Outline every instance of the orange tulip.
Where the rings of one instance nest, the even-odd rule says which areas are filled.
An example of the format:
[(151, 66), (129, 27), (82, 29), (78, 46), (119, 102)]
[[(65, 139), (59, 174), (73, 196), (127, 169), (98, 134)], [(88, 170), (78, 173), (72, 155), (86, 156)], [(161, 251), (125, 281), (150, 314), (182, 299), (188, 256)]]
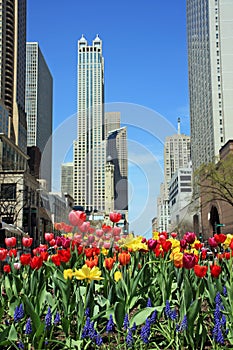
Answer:
[(105, 268), (110, 271), (110, 269), (111, 271), (115, 262), (115, 259), (110, 257), (109, 258), (105, 258), (104, 263)]
[(121, 252), (123, 253), (119, 253), (118, 258), (118, 262), (119, 260), (120, 265), (124, 266), (128, 264), (129, 264), (130, 260), (131, 257), (129, 253), (125, 252)]

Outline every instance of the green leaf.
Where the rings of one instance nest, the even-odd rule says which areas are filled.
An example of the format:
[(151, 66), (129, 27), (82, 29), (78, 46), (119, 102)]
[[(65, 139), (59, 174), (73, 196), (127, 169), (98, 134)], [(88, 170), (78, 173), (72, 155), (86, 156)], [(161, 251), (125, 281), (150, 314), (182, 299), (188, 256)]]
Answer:
[(26, 311), (27, 314), (29, 314), (32, 320), (33, 325), (35, 329), (39, 328), (41, 324), (41, 322), (39, 316), (34, 310), (34, 308), (32, 304), (27, 297), (28, 296), (23, 295), (22, 298)]
[(115, 305), (114, 309), (114, 313), (115, 323), (116, 323), (119, 330), (122, 328), (123, 323), (125, 315), (125, 305), (123, 303), (119, 302), (118, 301)]
[(131, 319), (130, 321), (130, 325), (131, 327), (134, 323), (135, 322), (137, 326), (142, 324), (145, 323), (146, 319), (156, 310), (157, 312), (157, 307), (146, 307), (145, 309), (137, 311)]
[(16, 341), (18, 339), (17, 334), (17, 332), (13, 323), (10, 328), (9, 335), (8, 334), (8, 339), (11, 341)]

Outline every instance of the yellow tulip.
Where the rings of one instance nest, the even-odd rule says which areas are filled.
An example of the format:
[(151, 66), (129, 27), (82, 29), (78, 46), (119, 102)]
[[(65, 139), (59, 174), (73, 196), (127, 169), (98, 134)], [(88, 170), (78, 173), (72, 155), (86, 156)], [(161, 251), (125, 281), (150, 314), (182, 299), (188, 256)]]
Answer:
[(114, 279), (117, 283), (121, 278), (122, 280), (122, 273), (120, 271), (116, 271), (114, 274)]
[(68, 278), (72, 279), (73, 275), (73, 270), (71, 269), (66, 269), (65, 271), (64, 269), (63, 275), (65, 279), (69, 279)]
[(78, 270), (76, 268), (75, 271), (73, 274), (74, 277), (79, 280), (86, 280), (89, 282), (91, 282), (93, 280), (100, 280), (104, 278), (102, 277), (101, 276), (101, 272), (97, 266), (94, 266), (92, 269), (90, 268), (85, 264), (82, 268)]

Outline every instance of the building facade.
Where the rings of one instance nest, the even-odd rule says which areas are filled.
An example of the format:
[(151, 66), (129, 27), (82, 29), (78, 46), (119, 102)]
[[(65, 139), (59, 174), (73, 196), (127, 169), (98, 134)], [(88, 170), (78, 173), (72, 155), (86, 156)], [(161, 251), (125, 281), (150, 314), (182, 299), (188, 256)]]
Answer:
[(27, 146), (26, 142), (27, 136), (27, 128), (25, 108), (25, 79), (26, 57), (26, 0), (0, 0), (0, 15), (1, 19), (0, 24), (0, 102), (8, 112), (8, 135), (26, 154)]
[(61, 192), (64, 194), (69, 194), (72, 198), (73, 196), (73, 162), (66, 162), (68, 163), (63, 163), (61, 166)]
[(102, 42), (98, 35), (97, 35), (90, 46), (84, 36), (78, 41), (78, 132), (78, 136), (77, 140), (74, 144), (74, 175), (73, 192), (75, 203), (89, 210), (94, 209), (100, 211), (105, 209), (105, 174), (106, 152), (106, 145), (104, 131), (104, 59), (102, 53)]
[(53, 117), (52, 119), (53, 110), (52, 106), (53, 102), (53, 80), (49, 69), (37, 42), (28, 42), (26, 45), (26, 83), (25, 106), (27, 114), (27, 147), (37, 146), (40, 150), (43, 158), (43, 165), (41, 171), (41, 176), (47, 180), (48, 189), (50, 190), (51, 186), (51, 175), (52, 153), (52, 125)]
[(232, 137), (233, 131), (232, 106), (233, 88), (233, 2), (229, 0), (187, 0), (187, 26), (188, 48), (189, 87), (190, 105), (191, 131), (192, 159), (192, 163), (194, 171), (202, 164), (212, 161), (219, 153), (220, 148)]

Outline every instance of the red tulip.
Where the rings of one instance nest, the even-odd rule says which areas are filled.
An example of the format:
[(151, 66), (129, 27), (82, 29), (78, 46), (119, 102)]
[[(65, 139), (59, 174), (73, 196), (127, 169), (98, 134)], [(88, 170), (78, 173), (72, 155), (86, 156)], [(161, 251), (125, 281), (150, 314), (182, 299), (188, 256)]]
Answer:
[(72, 210), (69, 214), (69, 220), (71, 224), (71, 225), (75, 226), (79, 226), (83, 224), (82, 223), (86, 220), (86, 214), (84, 212), (80, 211), (78, 211)]
[(10, 249), (8, 253), (9, 257), (13, 257), (12, 256), (16, 257), (17, 255), (17, 249)]
[(208, 266), (195, 265), (194, 268), (194, 272), (196, 275), (196, 276), (201, 278), (205, 277), (208, 269)]
[(171, 242), (166, 240), (167, 241), (163, 241), (161, 244), (164, 252), (168, 252), (171, 248), (172, 247), (172, 243)]
[(10, 238), (5, 238), (5, 243), (7, 247), (14, 247), (16, 245), (17, 241), (16, 242), (16, 237), (8, 237)]
[(20, 257), (21, 264), (24, 265), (29, 265), (31, 260), (31, 254), (22, 254)]
[(11, 268), (10, 265), (6, 264), (5, 266), (4, 264), (3, 271), (6, 273), (10, 273), (11, 272)]
[(219, 244), (224, 243), (226, 239), (227, 238), (225, 234), (220, 234), (222, 233), (218, 234), (215, 234), (214, 237), (215, 241)]
[(42, 266), (43, 262), (43, 258), (40, 256), (35, 256), (31, 259), (30, 266), (33, 269), (39, 270), (38, 269)]
[(115, 262), (115, 259), (110, 257), (106, 258), (105, 257), (104, 264), (105, 268), (110, 271), (110, 269), (111, 271)]
[(0, 248), (0, 261), (2, 261), (6, 259), (8, 251), (6, 250), (8, 249)]
[(31, 247), (33, 240), (33, 238), (29, 237), (23, 237), (22, 239), (22, 243), (24, 247)]
[(120, 221), (122, 217), (122, 215), (120, 213), (116, 212), (111, 212), (109, 215), (109, 219), (114, 223), (116, 223)]
[(211, 265), (210, 268), (211, 272), (211, 276), (215, 278), (218, 278), (221, 272), (222, 271), (221, 266), (217, 265), (213, 264), (215, 265)]
[(57, 266), (60, 266), (61, 263), (60, 256), (57, 254), (53, 255), (51, 257), (52, 262)]
[(101, 238), (102, 237), (104, 233), (103, 230), (99, 229), (97, 229), (96, 232), (97, 237)]
[(172, 232), (171, 235), (172, 238), (176, 238), (178, 234), (176, 233), (178, 232)]

